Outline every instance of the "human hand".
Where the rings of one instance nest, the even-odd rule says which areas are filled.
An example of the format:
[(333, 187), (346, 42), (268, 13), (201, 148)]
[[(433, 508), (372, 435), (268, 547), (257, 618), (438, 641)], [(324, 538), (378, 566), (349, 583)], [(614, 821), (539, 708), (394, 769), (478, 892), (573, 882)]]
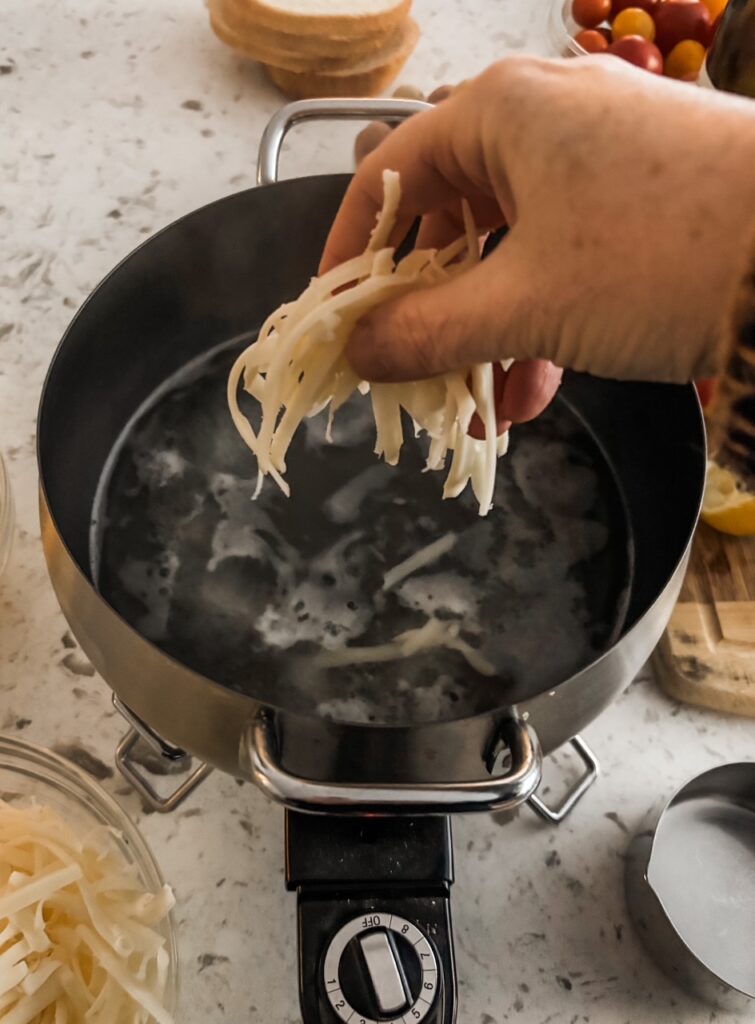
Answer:
[[(416, 379), (486, 361), (540, 359), (606, 376), (680, 381), (715, 373), (721, 359), (720, 327), (744, 261), (749, 227), (755, 215), (755, 106), (746, 101), (650, 76), (610, 56), (561, 61), (519, 57), (503, 60), (460, 88), (434, 110), (416, 116), (394, 131), (359, 167), (332, 228), (321, 265), (323, 271), (363, 250), (382, 200), (382, 169), (390, 167), (401, 173), (402, 199), (394, 242), (401, 238), (417, 215), (425, 215), (418, 245), (441, 245), (461, 233), (460, 198), (467, 197), (481, 230), (510, 224), (509, 235), (493, 254), (466, 275), (377, 307), (355, 329), (346, 352), (360, 376), (377, 381)], [(538, 363), (532, 371), (524, 362), (511, 368), (503, 396), (533, 410), (554, 387), (553, 371)], [(530, 403), (533, 376), (541, 382), (540, 397)]]

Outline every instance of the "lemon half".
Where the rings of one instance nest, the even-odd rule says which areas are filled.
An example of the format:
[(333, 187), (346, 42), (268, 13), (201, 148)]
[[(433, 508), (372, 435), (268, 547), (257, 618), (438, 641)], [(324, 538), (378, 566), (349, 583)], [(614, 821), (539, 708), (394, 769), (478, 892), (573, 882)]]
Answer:
[(712, 462), (709, 462), (701, 516), (702, 520), (715, 529), (724, 533), (741, 536), (755, 535), (755, 493), (747, 491), (734, 474)]

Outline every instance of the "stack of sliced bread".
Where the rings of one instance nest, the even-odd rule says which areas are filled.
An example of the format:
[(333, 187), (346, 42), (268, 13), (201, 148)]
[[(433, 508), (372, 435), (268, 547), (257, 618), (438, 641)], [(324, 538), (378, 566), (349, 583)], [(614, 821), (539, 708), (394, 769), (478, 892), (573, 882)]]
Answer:
[(212, 28), (220, 39), (241, 53), (262, 63), (271, 80), (289, 97), (298, 98), (375, 95), (383, 91), (396, 77), (416, 45), (419, 35), (419, 28), (409, 14), (411, 0), (208, 0)]

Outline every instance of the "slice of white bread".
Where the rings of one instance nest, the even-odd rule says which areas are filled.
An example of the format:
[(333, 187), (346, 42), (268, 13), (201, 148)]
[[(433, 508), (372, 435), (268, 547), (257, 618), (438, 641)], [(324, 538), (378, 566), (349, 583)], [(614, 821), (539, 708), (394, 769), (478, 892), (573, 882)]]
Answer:
[(312, 55), (265, 45), (256, 31), (239, 31), (237, 22), (233, 22), (233, 4), (227, 0), (209, 0), (211, 26), (220, 39), (246, 56), (267, 64), (298, 73), (335, 74), (360, 74), (385, 66), (402, 57), (406, 57), (415, 48), (419, 33), (418, 27), (412, 19), (406, 19), (387, 35), (380, 46), (361, 54), (356, 54), (348, 49), (339, 56), (326, 57)]
[(358, 74), (329, 75), (312, 72), (298, 73), (267, 65), (263, 65), (271, 81), (288, 97), (292, 99), (375, 96), (383, 92), (395, 80), (410, 54), (406, 54), (389, 64)]
[(352, 56), (355, 60), (383, 47), (388, 36), (400, 30), (404, 19), (397, 20), (395, 24), (387, 29), (369, 32), (358, 36), (353, 32), (342, 34), (328, 32), (282, 31), (270, 28), (256, 21), (250, 13), (247, 0), (223, 0), (220, 7), (227, 28), (246, 38), (253, 35), (258, 44), (270, 50), (297, 54), (302, 57), (316, 57), (335, 58)]
[(243, 9), (253, 21), (268, 28), (294, 34), (325, 34), (360, 37), (371, 33), (388, 31), (403, 19), (409, 12), (412, 0), (244, 0)]

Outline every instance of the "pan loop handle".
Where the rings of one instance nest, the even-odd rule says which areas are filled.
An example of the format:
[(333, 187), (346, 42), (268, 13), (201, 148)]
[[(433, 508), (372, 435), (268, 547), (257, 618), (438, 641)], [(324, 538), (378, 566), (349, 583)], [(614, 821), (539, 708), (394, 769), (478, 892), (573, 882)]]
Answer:
[(595, 754), (578, 734), (569, 741), (572, 748), (581, 760), (586, 770), (557, 807), (551, 807), (534, 793), (527, 802), (529, 807), (543, 819), (552, 824), (559, 824), (566, 818), (592, 785), (597, 781), (600, 771), (600, 764)]
[(432, 105), (421, 101), (398, 99), (333, 99), (302, 100), (290, 103), (279, 110), (268, 123), (262, 135), (259, 148), (257, 168), (257, 185), (274, 184), (278, 179), (278, 171), (280, 152), (284, 137), (290, 129), (301, 122), (315, 120), (380, 120), (388, 122), (398, 122), (414, 114), (430, 109)]
[(542, 756), (535, 733), (521, 721), (513, 718), (501, 723), (499, 738), (510, 751), (510, 764), (505, 774), (468, 781), (408, 784), (342, 783), (317, 781), (291, 774), (281, 764), (274, 719), (270, 712), (263, 711), (250, 724), (242, 740), (242, 760), (249, 770), (252, 779), (266, 795), (291, 809), (304, 812), (343, 815), (381, 814), (388, 815), (424, 815), (511, 810), (526, 802), (534, 793), (541, 779)]

